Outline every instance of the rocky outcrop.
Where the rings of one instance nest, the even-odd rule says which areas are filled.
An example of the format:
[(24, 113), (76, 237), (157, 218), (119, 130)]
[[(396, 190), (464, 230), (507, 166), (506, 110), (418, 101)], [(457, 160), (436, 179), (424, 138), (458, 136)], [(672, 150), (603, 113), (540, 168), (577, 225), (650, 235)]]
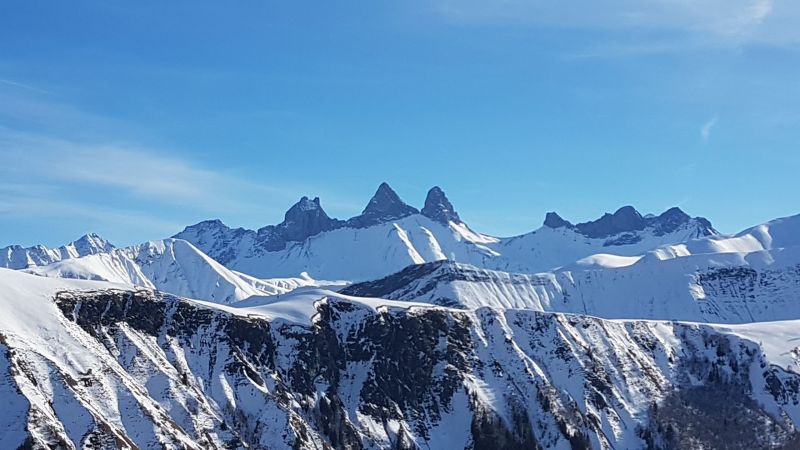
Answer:
[(433, 220), (447, 226), (450, 222), (461, 223), (461, 219), (451, 203), (441, 188), (435, 186), (428, 191), (423, 209), (421, 210), (421, 214)]
[(707, 219), (700, 217), (693, 218), (677, 207), (671, 208), (657, 216), (642, 216), (633, 206), (623, 206), (613, 213), (606, 213), (596, 220), (573, 225), (554, 212), (547, 213), (544, 226), (555, 229), (560, 228), (570, 228), (590, 239), (604, 239), (612, 237), (618, 237), (609, 241), (609, 245), (622, 245), (634, 243), (641, 239), (641, 232), (649, 230), (652, 235), (658, 237), (672, 233), (682, 228), (692, 228), (696, 230), (695, 237), (701, 237), (714, 235), (718, 233)]
[(398, 195), (387, 183), (383, 182), (379, 187), (361, 214), (352, 218), (347, 221), (348, 226), (356, 228), (362, 228), (377, 224), (399, 219), (415, 214), (419, 214), (419, 210), (403, 202)]
[[(736, 436), (736, 427), (752, 424), (747, 443), (770, 443), (788, 448), (798, 439), (791, 417), (798, 417), (800, 376), (769, 364), (759, 344), (711, 327), (671, 322), (625, 322), (516, 310), (457, 311), (439, 308), (378, 308), (334, 298), (320, 299), (313, 323), (301, 324), (230, 313), (150, 291), (103, 291), (92, 293), (61, 292), (55, 300), (64, 317), (64, 332), (84, 339), (87, 355), (77, 359), (7, 347), (0, 366), (21, 396), (15, 405), (30, 399), (26, 422), (8, 431), (34, 448), (47, 445), (90, 446), (105, 442), (116, 446), (201, 448), (340, 449), (385, 448), (421, 449), (650, 448), (683, 448), (688, 441), (712, 447), (724, 435)], [(683, 425), (686, 416), (712, 421), (714, 429)], [(735, 399), (730, 407), (716, 409), (700, 399)], [(68, 367), (78, 364), (80, 373), (72, 376)]]

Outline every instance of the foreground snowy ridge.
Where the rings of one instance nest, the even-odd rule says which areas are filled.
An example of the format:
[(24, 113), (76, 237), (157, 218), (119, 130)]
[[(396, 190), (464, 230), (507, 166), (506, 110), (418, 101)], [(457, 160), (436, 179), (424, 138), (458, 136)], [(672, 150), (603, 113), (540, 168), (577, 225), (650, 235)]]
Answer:
[(418, 305), (405, 308), (333, 295), (313, 302), (313, 322), (303, 324), (278, 318), (264, 310), (217, 307), (142, 290), (122, 290), (97, 282), (53, 280), (0, 270), (0, 306), (18, 319), (2, 318), (1, 392), (9, 404), (0, 422), (0, 447), (77, 446), (208, 448), (619, 448), (685, 448), (691, 442), (714, 448), (747, 430), (735, 448), (795, 448), (799, 441), (795, 428), (800, 420), (800, 376), (797, 371), (799, 322), (784, 322), (725, 327), (668, 322), (608, 321), (591, 317), (486, 308), (465, 311)]

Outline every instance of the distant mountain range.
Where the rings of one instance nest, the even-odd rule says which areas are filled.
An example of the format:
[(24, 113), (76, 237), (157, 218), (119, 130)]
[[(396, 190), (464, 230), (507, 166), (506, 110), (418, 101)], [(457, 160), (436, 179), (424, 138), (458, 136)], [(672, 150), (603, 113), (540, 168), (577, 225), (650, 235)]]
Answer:
[(360, 215), (346, 220), (331, 219), (324, 211), (318, 198), (311, 200), (305, 197), (289, 209), (282, 223), (257, 230), (231, 229), (218, 220), (206, 221), (188, 227), (173, 238), (189, 241), (210, 256), (231, 268), (261, 277), (294, 276), (305, 271), (316, 277), (328, 279), (365, 280), (387, 275), (410, 265), (447, 259), (494, 269), (529, 273), (550, 270), (592, 254), (606, 251), (624, 255), (636, 255), (655, 247), (719, 234), (705, 218), (692, 218), (675, 207), (658, 216), (643, 216), (632, 207), (624, 207), (595, 221), (574, 225), (561, 219), (556, 213), (548, 213), (543, 227), (524, 235), (508, 238), (499, 238), (476, 232), (463, 222), (440, 187), (430, 189), (421, 211), (404, 203), (387, 184), (383, 182)]
[(441, 188), (431, 188), (421, 210), (406, 204), (383, 182), (360, 215), (345, 220), (328, 217), (318, 199), (300, 198), (281, 223), (254, 230), (228, 227), (216, 219), (193, 224), (172, 237), (119, 248), (92, 233), (60, 248), (10, 246), (0, 250), (0, 395), (0, 448), (135, 448), (404, 449), (798, 449), (800, 443), (800, 215), (773, 220), (732, 235), (719, 234), (705, 217), (692, 217), (675, 207), (655, 216), (626, 205), (593, 221), (574, 224), (550, 211), (539, 229), (507, 239), (481, 233), (466, 225)]

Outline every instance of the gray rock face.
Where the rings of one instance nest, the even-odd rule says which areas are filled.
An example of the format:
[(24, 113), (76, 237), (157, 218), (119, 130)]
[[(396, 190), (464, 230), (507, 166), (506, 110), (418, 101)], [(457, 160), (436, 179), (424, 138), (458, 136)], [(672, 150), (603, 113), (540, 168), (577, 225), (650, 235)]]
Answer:
[(603, 238), (625, 232), (644, 230), (646, 223), (644, 219), (632, 206), (624, 206), (616, 211), (614, 214), (605, 214), (599, 219), (595, 221), (577, 224), (576, 229), (582, 234), (591, 238)]
[(228, 263), (237, 256), (239, 248), (244, 241), (256, 247), (260, 241), (257, 231), (240, 228), (233, 229), (227, 226), (219, 219), (203, 221), (186, 227), (183, 231), (173, 236), (173, 238), (185, 240), (191, 243), (216, 260), (224, 265)]
[(599, 219), (574, 225), (560, 217), (556, 212), (547, 212), (544, 225), (553, 229), (565, 227), (572, 229), (589, 238), (599, 239), (617, 236), (609, 241), (609, 245), (621, 245), (630, 244), (641, 240), (641, 236), (636, 233), (650, 229), (655, 236), (662, 236), (675, 231), (683, 227), (693, 225), (697, 230), (697, 237), (708, 236), (717, 233), (707, 219), (700, 217), (693, 218), (677, 207), (671, 208), (657, 216), (649, 216), (643, 217), (633, 206), (623, 206), (612, 214), (606, 213)]
[[(591, 317), (484, 308), (473, 312), (428, 308), (374, 310), (364, 305), (330, 298), (315, 304), (317, 320), (308, 326), (233, 314), (152, 292), (103, 291), (91, 293), (61, 293), (55, 301), (66, 322), (76, 324), (63, 330), (86, 341), (86, 350), (96, 357), (97, 365), (77, 373), (67, 364), (0, 342), (0, 362), (17, 419), (6, 431), (31, 448), (95, 448), (98, 442), (125, 443), (128, 447), (318, 449), (449, 449), (492, 450), (553, 448), (593, 449), (608, 448), (797, 448), (796, 404), (800, 399), (800, 376), (770, 364), (760, 344), (724, 330), (697, 324), (607, 321)], [(123, 413), (124, 426), (99, 412)], [(53, 400), (24, 404), (23, 394)], [(608, 422), (632, 433), (608, 433)]]
[(324, 231), (328, 231), (342, 226), (343, 222), (338, 220), (332, 219), (327, 215), (321, 206), (319, 196), (311, 200), (304, 196), (286, 212), (285, 217), (283, 222), (274, 227), (275, 235), (285, 242), (290, 241), (300, 241)]
[(560, 217), (556, 212), (548, 212), (543, 225), (554, 229), (564, 227), (571, 228), (574, 226), (569, 222)]
[(441, 188), (435, 186), (428, 191), (423, 209), (421, 210), (421, 214), (437, 222), (447, 225), (449, 221), (460, 223), (461, 219), (451, 203)]
[[(218, 220), (207, 220), (188, 227), (172, 237), (190, 242), (215, 259), (223, 264), (229, 263), (242, 248), (249, 248), (251, 253), (279, 251), (285, 249), (288, 243), (301, 241), (320, 233), (346, 227), (363, 228), (420, 213), (417, 209), (404, 203), (387, 183), (382, 183), (362, 213), (346, 221), (329, 217), (321, 206), (319, 197), (312, 199), (304, 196), (286, 212), (283, 223), (275, 225), (267, 225), (255, 231), (241, 228), (231, 229)], [(442, 207), (452, 207), (442, 193)], [(458, 215), (454, 212), (446, 217)]]
[(348, 225), (358, 228), (361, 228), (389, 221), (398, 219), (419, 213), (419, 210), (403, 202), (394, 190), (388, 184), (384, 182), (379, 187), (374, 195), (371, 199), (361, 215), (354, 217), (347, 221)]

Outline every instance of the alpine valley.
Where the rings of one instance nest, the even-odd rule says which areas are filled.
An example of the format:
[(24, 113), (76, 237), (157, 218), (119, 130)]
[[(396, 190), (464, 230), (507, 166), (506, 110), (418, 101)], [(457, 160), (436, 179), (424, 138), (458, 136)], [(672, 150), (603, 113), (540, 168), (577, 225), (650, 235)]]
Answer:
[(678, 208), (644, 215), (629, 205), (586, 223), (573, 223), (550, 211), (540, 228), (511, 238), (486, 235), (465, 224), (441, 188), (432, 187), (420, 209), (406, 203), (384, 182), (359, 215), (345, 220), (328, 217), (319, 198), (301, 197), (280, 223), (255, 230), (230, 227), (215, 219), (190, 225), (172, 237), (119, 248), (94, 233), (58, 248), (9, 246), (0, 251), (0, 449), (492, 449), (800, 449), (800, 215), (772, 220), (732, 235), (721, 234), (704, 217), (692, 217)]

